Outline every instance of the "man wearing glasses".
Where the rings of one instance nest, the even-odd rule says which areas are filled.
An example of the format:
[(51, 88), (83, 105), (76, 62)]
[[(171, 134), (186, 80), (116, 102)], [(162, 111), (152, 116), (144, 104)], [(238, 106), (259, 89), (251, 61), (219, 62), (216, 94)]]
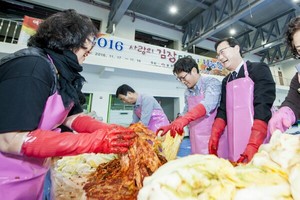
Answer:
[[(176, 76), (178, 81), (182, 82), (187, 88), (185, 92), (185, 106), (183, 116), (179, 117), (169, 125), (158, 129), (157, 133), (161, 132), (162, 136), (170, 130), (171, 135), (174, 137), (176, 133), (182, 135), (184, 127), (189, 124), (189, 132), (191, 144), (191, 154), (208, 154), (208, 143), (210, 136), (212, 126), (215, 117), (218, 104), (219, 104), (221, 91), (221, 83), (218, 79), (208, 76), (203, 77), (199, 73), (198, 64), (190, 57), (185, 57), (180, 59), (175, 63), (173, 71), (174, 75)], [(218, 152), (220, 157), (227, 158), (227, 143), (226, 134), (223, 134), (220, 140), (220, 147)]]
[(271, 108), (275, 98), (275, 84), (270, 69), (265, 63), (245, 62), (242, 57), (240, 47), (238, 41), (233, 38), (226, 38), (216, 43), (215, 48), (217, 52), (217, 58), (225, 68), (232, 72), (224, 78), (222, 84), (222, 92), (221, 99), (216, 118), (213, 125), (209, 145), (209, 153), (217, 155), (217, 151), (219, 147), (219, 140), (227, 124), (229, 152), (229, 160), (240, 162), (249, 162), (257, 151), (260, 145), (267, 139), (267, 124), (271, 116)]

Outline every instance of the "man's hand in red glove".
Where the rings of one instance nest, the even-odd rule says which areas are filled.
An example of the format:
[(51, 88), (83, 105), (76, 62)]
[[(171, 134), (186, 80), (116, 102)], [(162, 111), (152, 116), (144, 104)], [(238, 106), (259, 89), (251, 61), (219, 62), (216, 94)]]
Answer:
[(76, 117), (72, 123), (71, 128), (77, 132), (80, 133), (92, 133), (100, 129), (104, 129), (108, 130), (113, 128), (117, 126), (118, 125), (104, 123), (95, 119), (94, 120), (91, 116), (85, 115), (78, 115), (80, 116)]
[(219, 141), (220, 138), (223, 133), (226, 126), (226, 122), (221, 118), (216, 118), (214, 122), (212, 127), (211, 134), (208, 146), (209, 152), (209, 154), (213, 154), (217, 156), (218, 156), (217, 153), (218, 149)]
[(281, 131), (281, 132), (285, 132), (288, 128), (294, 124), (296, 120), (294, 112), (289, 108), (290, 107), (285, 106), (283, 107), (282, 107), (273, 115), (268, 124), (269, 125), (269, 129), (271, 134), (277, 129)]
[[(157, 129), (156, 134), (157, 135), (164, 136), (167, 132), (171, 130), (172, 126), (171, 128), (171, 124), (168, 125), (164, 126), (163, 126)], [(174, 134), (174, 136), (171, 137), (175, 137), (175, 136), (176, 133), (170, 132), (171, 135)]]
[(25, 139), (23, 143), (21, 152), (27, 156), (38, 157), (42, 157), (67, 156), (80, 154), (85, 153), (126, 153), (128, 149), (133, 143), (136, 136), (133, 130), (123, 127), (118, 129), (108, 130), (98, 130), (91, 134), (76, 134), (68, 132), (59, 133), (51, 131), (42, 130), (38, 129), (29, 133)]
[(264, 141), (267, 135), (267, 123), (261, 120), (256, 119), (253, 124), (249, 141), (243, 154), (241, 154), (241, 157), (236, 161), (239, 163), (247, 163), (251, 161), (254, 155), (258, 150), (258, 149), (260, 146)]
[(183, 128), (190, 123), (190, 122), (202, 117), (206, 114), (206, 110), (204, 106), (201, 104), (199, 104), (193, 108), (183, 116), (179, 117), (173, 121), (170, 125), (164, 126), (160, 128), (156, 131), (156, 134), (161, 134), (161, 136), (165, 135), (169, 130), (172, 137), (175, 137), (177, 133), (181, 135), (183, 134)]

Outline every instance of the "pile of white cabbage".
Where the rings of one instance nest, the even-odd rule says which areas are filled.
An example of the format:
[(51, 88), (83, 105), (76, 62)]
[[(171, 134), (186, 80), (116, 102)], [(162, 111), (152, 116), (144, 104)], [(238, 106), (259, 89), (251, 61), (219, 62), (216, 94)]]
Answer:
[(52, 193), (52, 197), (56, 200), (82, 200), (86, 199), (85, 194), (83, 187), (87, 179), (87, 176), (93, 172), (95, 172), (97, 168), (100, 164), (109, 162), (109, 161), (113, 160), (118, 156), (115, 154), (97, 154), (91, 153), (89, 154), (82, 154), (75, 156), (69, 156), (63, 157), (59, 159), (55, 159), (51, 168)]
[(171, 161), (162, 166), (151, 176), (144, 179), (143, 188), (139, 191), (138, 200), (156, 200), (160, 199), (167, 200), (173, 200), (182, 199), (191, 200), (196, 199), (209, 200), (214, 199), (229, 200), (233, 199), (238, 200), (266, 200), (291, 199), (300, 200), (300, 136), (285, 134), (276, 131), (272, 136), (270, 143), (262, 146), (249, 164), (235, 167), (228, 161), (212, 155), (192, 155)]
[(109, 162), (117, 157), (116, 154), (99, 154), (92, 153), (88, 154), (82, 154), (75, 156), (67, 156), (57, 160), (54, 166), (55, 173), (56, 172), (66, 177), (69, 177), (75, 175), (86, 175), (90, 174), (95, 171), (98, 166), (103, 163)]

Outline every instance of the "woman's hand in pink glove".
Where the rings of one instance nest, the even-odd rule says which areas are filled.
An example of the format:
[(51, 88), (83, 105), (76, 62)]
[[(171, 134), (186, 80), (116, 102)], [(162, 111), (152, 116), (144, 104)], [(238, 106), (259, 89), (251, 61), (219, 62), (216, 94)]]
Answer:
[(294, 124), (296, 120), (294, 112), (288, 107), (287, 106), (283, 106), (285, 107), (281, 107), (275, 114), (274, 113), (268, 124), (271, 135), (277, 129), (281, 131), (281, 132), (285, 132), (288, 128)]

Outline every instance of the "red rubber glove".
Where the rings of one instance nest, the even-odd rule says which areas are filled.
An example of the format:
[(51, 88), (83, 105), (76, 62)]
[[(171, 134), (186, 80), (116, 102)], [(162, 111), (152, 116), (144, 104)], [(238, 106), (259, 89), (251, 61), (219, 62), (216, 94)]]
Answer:
[(208, 145), (209, 154), (213, 154), (217, 156), (218, 156), (217, 153), (218, 149), (219, 141), (220, 138), (223, 133), (226, 126), (226, 123), (224, 119), (220, 118), (216, 118), (214, 122), (212, 127), (210, 139)]
[[(171, 125), (172, 123), (171, 124), (164, 126), (161, 127), (157, 129), (156, 134), (157, 135), (160, 133), (161, 136), (164, 136), (168, 131), (172, 129)], [(171, 132), (171, 135), (172, 137), (175, 137), (175, 135), (173, 136), (172, 134), (173, 134), (175, 133)]]
[(173, 121), (170, 125), (164, 126), (160, 128), (156, 131), (156, 134), (160, 133), (162, 137), (164, 135), (170, 130), (170, 135), (173, 137), (175, 137), (176, 133), (180, 134), (181, 136), (183, 133), (183, 128), (190, 123), (190, 122), (202, 117), (206, 114), (206, 110), (204, 106), (201, 104), (199, 104), (196, 106), (188, 112), (183, 116), (179, 117)]
[(260, 146), (264, 141), (267, 135), (267, 123), (261, 120), (256, 119), (253, 124), (249, 141), (243, 154), (241, 154), (241, 157), (236, 161), (239, 163), (247, 163), (251, 161), (254, 155), (258, 150), (258, 149)]
[(119, 128), (108, 131), (106, 130), (98, 130), (91, 134), (76, 134), (69, 132), (58, 133), (56, 132), (38, 129), (29, 133), (25, 139), (22, 146), (22, 153), (27, 156), (34, 157), (39, 157), (41, 158), (59, 156), (67, 156), (80, 154), (85, 153), (126, 153), (129, 147), (133, 144), (133, 140), (136, 135), (133, 130), (125, 128)]
[(90, 116), (85, 115), (81, 115), (77, 117), (76, 117), (72, 123), (71, 128), (77, 132), (80, 133), (92, 133), (100, 129), (112, 129), (112, 128), (117, 125), (107, 124), (102, 122), (94, 119)]
[(289, 107), (286, 106), (282, 107), (273, 115), (268, 124), (269, 125), (269, 129), (271, 134), (276, 130), (278, 129), (279, 130), (282, 132), (284, 132), (291, 126), (295, 123), (296, 119), (294, 112), (293, 112)]

